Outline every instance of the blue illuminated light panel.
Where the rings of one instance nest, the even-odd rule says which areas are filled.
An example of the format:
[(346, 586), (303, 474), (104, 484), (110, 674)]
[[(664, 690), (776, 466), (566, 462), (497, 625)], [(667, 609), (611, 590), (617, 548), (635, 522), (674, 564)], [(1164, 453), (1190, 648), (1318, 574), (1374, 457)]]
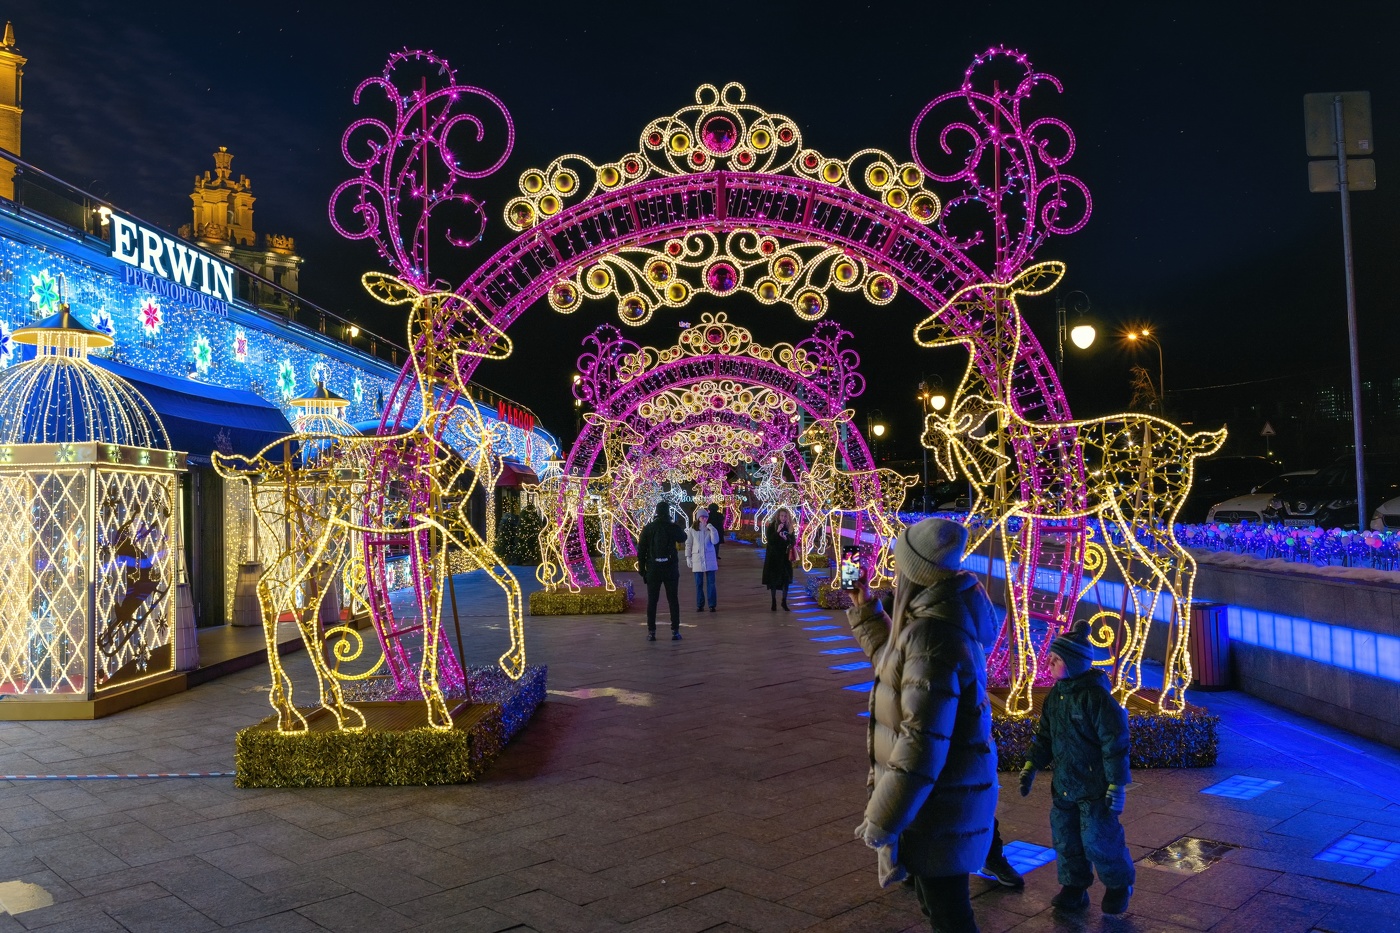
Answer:
[(1316, 856), (1316, 860), (1360, 866), (1373, 869), (1385, 868), (1400, 858), (1400, 842), (1392, 842), (1356, 834), (1348, 834)]
[(872, 664), (867, 661), (857, 661), (848, 663), (830, 666), (830, 670), (841, 672), (850, 672), (872, 668)]
[[(1005, 843), (1004, 853), (1007, 860), (1018, 872), (1024, 875), (1039, 867), (1055, 860), (1055, 853), (1053, 849), (1017, 840)], [(992, 875), (980, 871), (975, 873), (985, 878), (994, 879)]]
[(855, 646), (844, 647), (824, 650), (819, 653), (826, 655), (840, 655), (858, 653), (862, 651), (861, 647)]
[(874, 680), (850, 685), (841, 688), (845, 690), (859, 692), (868, 692), (874, 686)]
[(831, 642), (851, 639), (853, 636), (837, 635), (833, 635), (829, 636), (812, 637), (810, 641), (817, 642)]
[(805, 631), (829, 631), (838, 629), (840, 626), (832, 625), (818, 625), (814, 626), (809, 626), (804, 628)]
[(1236, 775), (1204, 789), (1200, 793), (1233, 799), (1246, 800), (1255, 798), (1273, 788), (1279, 786), (1282, 782), (1240, 775)]
[[(1299, 656), (1312, 661), (1393, 681), (1400, 681), (1400, 637), (1239, 606), (1231, 605), (1225, 609), (1230, 640)], [(1100, 580), (1093, 594), (1101, 605), (1122, 605), (1126, 591), (1121, 583)], [(1059, 574), (1054, 571), (1043, 571), (1036, 575), (1036, 588), (1051, 592), (1058, 591)], [(988, 559), (980, 554), (964, 558), (967, 569), (983, 574), (987, 573)], [(1171, 612), (1170, 599), (1158, 600), (1153, 616), (1156, 621), (1166, 622)], [(1005, 579), (1005, 561), (997, 560), (992, 563), (992, 576)], [(1146, 600), (1146, 594), (1139, 590), (1139, 597)], [(1091, 601), (1087, 592), (1085, 602)]]

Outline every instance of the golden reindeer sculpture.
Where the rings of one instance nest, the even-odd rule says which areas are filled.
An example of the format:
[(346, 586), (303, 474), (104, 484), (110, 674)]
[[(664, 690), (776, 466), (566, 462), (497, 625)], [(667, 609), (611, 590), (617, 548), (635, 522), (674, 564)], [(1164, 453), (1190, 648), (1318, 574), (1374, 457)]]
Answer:
[(635, 525), (633, 493), (638, 481), (637, 474), (627, 458), (625, 450), (643, 442), (642, 436), (628, 424), (590, 412), (583, 417), (588, 424), (600, 427), (604, 466), (603, 476), (589, 477), (560, 474), (531, 488), (544, 523), (539, 535), (541, 562), (536, 572), (537, 579), (551, 592), (562, 584), (575, 593), (582, 590), (570, 568), (568, 549), (569, 537), (577, 533), (580, 520), (597, 517), (601, 535), (600, 546), (604, 586), (609, 592), (616, 589), (611, 572), (616, 524), (621, 524), (635, 538), (641, 529)]
[(832, 418), (815, 420), (798, 438), (798, 443), (813, 450), (811, 465), (800, 479), (801, 499), (807, 519), (802, 531), (804, 570), (811, 570), (810, 556), (821, 532), (826, 532), (833, 547), (839, 548), (842, 516), (853, 514), (868, 521), (876, 537), (876, 559), (873, 566), (872, 583), (892, 579), (892, 544), (902, 527), (897, 513), (915, 479), (886, 468), (854, 471), (842, 470), (837, 464), (840, 425), (850, 422), (854, 412), (848, 408)]
[[(928, 414), (923, 443), (934, 451), (942, 470), (967, 475), (974, 491), (973, 511), (987, 517), (984, 529), (969, 539), (968, 554), (1000, 530), (1008, 568), (1023, 564), (1005, 527), (1008, 520), (1089, 520), (1100, 536), (1098, 544), (1122, 573), (1133, 608), (1133, 623), (1121, 637), (1106, 625), (1095, 632), (1096, 641), (1106, 647), (1117, 639), (1114, 693), (1122, 703), (1141, 687), (1141, 663), (1152, 621), (1164, 589), (1170, 598), (1175, 637), (1169, 635), (1163, 689), (1157, 704), (1164, 713), (1181, 711), (1191, 671), (1186, 648), (1196, 565), (1176, 539), (1172, 526), (1191, 485), (1195, 460), (1220, 450), (1226, 431), (1188, 433), (1161, 418), (1132, 413), (1082, 420), (1034, 423), (1022, 417), (1009, 396), (1024, 326), (1015, 298), (1049, 291), (1064, 273), (1061, 263), (1044, 263), (1029, 268), (1011, 282), (963, 288), (915, 330), (916, 342), (931, 347), (961, 344), (969, 350), (969, 364), (945, 414)], [(996, 351), (995, 387), (978, 371), (974, 336), (954, 334), (942, 316), (953, 307), (980, 309), (1005, 344)], [(1015, 604), (1011, 609), (1019, 664), (1007, 709), (1028, 710), (1036, 662), (1025, 605)]]
[[(318, 680), (320, 706), (335, 716), (339, 730), (363, 730), (364, 717), (344, 700), (339, 674), (328, 667), (316, 609), (323, 594), (307, 601), (306, 590), (345, 561), (359, 534), (406, 536), (412, 553), (420, 624), (409, 629), (377, 632), (387, 652), (399, 649), (398, 638), (412, 630), (423, 632), (418, 681), (433, 729), (451, 729), (452, 721), (440, 683), (441, 606), (449, 547), (459, 548), (468, 564), (482, 568), (507, 592), (511, 644), (499, 660), (506, 675), (518, 680), (525, 668), (522, 602), (518, 582), (471, 526), (465, 510), (476, 487), (492, 488), (500, 474), (499, 425), (487, 425), (475, 403), (460, 400), (457, 362), (462, 355), (501, 359), (510, 354), (510, 340), (468, 305), (452, 310), (471, 323), (465, 345), (442, 347), (429, 333), (434, 317), (458, 297), (449, 292), (422, 292), (412, 284), (388, 275), (368, 274), (362, 280), (372, 295), (390, 305), (410, 304), (409, 334), (424, 414), (411, 429), (396, 434), (348, 437), (322, 434), (292, 435), (251, 458), (214, 454), (214, 467), (224, 478), (248, 482), (262, 539), (283, 542), (267, 562), (258, 587), (273, 683), (270, 698), (281, 732), (306, 731), (307, 720), (293, 703), (293, 682), (279, 661), (276, 633), (278, 619), (289, 612), (297, 623)], [(471, 442), (464, 455), (452, 449), (442, 438), (450, 430)], [(317, 453), (300, 463), (291, 455), (293, 443), (313, 446)], [(456, 400), (443, 410), (440, 396)], [(280, 463), (267, 456), (280, 447)], [(395, 484), (395, 496), (388, 496), (388, 483)]]

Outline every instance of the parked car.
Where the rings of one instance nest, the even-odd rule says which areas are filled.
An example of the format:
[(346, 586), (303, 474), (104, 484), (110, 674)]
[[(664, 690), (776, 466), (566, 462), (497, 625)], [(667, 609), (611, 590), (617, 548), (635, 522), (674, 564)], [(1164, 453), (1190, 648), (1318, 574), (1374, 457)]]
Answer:
[(1196, 460), (1193, 485), (1179, 512), (1177, 521), (1186, 524), (1200, 523), (1205, 520), (1210, 506), (1232, 497), (1249, 493), (1253, 488), (1279, 474), (1279, 464), (1261, 456), (1227, 456)]
[(1373, 512), (1370, 522), (1370, 529), (1374, 531), (1400, 530), (1400, 496), (1384, 502)]
[[(1357, 525), (1357, 489), (1354, 457), (1348, 456), (1339, 459), (1319, 472), (1311, 481), (1297, 485), (1273, 499), (1264, 514), (1264, 520), (1292, 526), (1355, 529)], [(1400, 491), (1400, 463), (1396, 459), (1366, 456), (1364, 461), (1366, 498), (1372, 502), (1393, 499)]]
[(1316, 475), (1316, 469), (1282, 473), (1254, 487), (1250, 493), (1228, 499), (1211, 507), (1206, 517), (1207, 522), (1235, 523), (1244, 522), (1261, 523), (1265, 512), (1271, 500)]

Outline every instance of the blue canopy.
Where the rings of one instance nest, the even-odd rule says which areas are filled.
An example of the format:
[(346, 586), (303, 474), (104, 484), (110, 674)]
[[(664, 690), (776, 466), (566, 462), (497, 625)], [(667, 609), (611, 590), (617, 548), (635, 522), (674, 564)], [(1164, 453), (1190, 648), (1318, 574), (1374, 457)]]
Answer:
[[(163, 375), (98, 357), (89, 357), (92, 363), (131, 382), (146, 398), (159, 415), (174, 449), (189, 452), (191, 461), (207, 464), (213, 451), (253, 454), (292, 432), (291, 425), (280, 409), (255, 393)], [(275, 452), (270, 452), (274, 460), (281, 459)]]

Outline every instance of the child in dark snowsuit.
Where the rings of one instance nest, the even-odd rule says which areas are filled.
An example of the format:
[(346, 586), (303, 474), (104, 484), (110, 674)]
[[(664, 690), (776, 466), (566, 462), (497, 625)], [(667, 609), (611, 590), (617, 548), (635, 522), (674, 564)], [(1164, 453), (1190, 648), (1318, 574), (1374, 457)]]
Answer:
[(1112, 696), (1106, 674), (1091, 665), (1098, 650), (1090, 643), (1088, 624), (1081, 621), (1050, 643), (1050, 669), (1057, 681), (1045, 701), (1028, 759), (1021, 772), (1020, 795), (1028, 796), (1037, 771), (1053, 761), (1051, 825), (1061, 891), (1051, 901), (1055, 907), (1074, 910), (1086, 908), (1095, 868), (1106, 889), (1102, 902), (1103, 914), (1118, 914), (1126, 911), (1136, 873), (1118, 817), (1124, 808), (1127, 787), (1130, 782), (1128, 722), (1126, 712)]

